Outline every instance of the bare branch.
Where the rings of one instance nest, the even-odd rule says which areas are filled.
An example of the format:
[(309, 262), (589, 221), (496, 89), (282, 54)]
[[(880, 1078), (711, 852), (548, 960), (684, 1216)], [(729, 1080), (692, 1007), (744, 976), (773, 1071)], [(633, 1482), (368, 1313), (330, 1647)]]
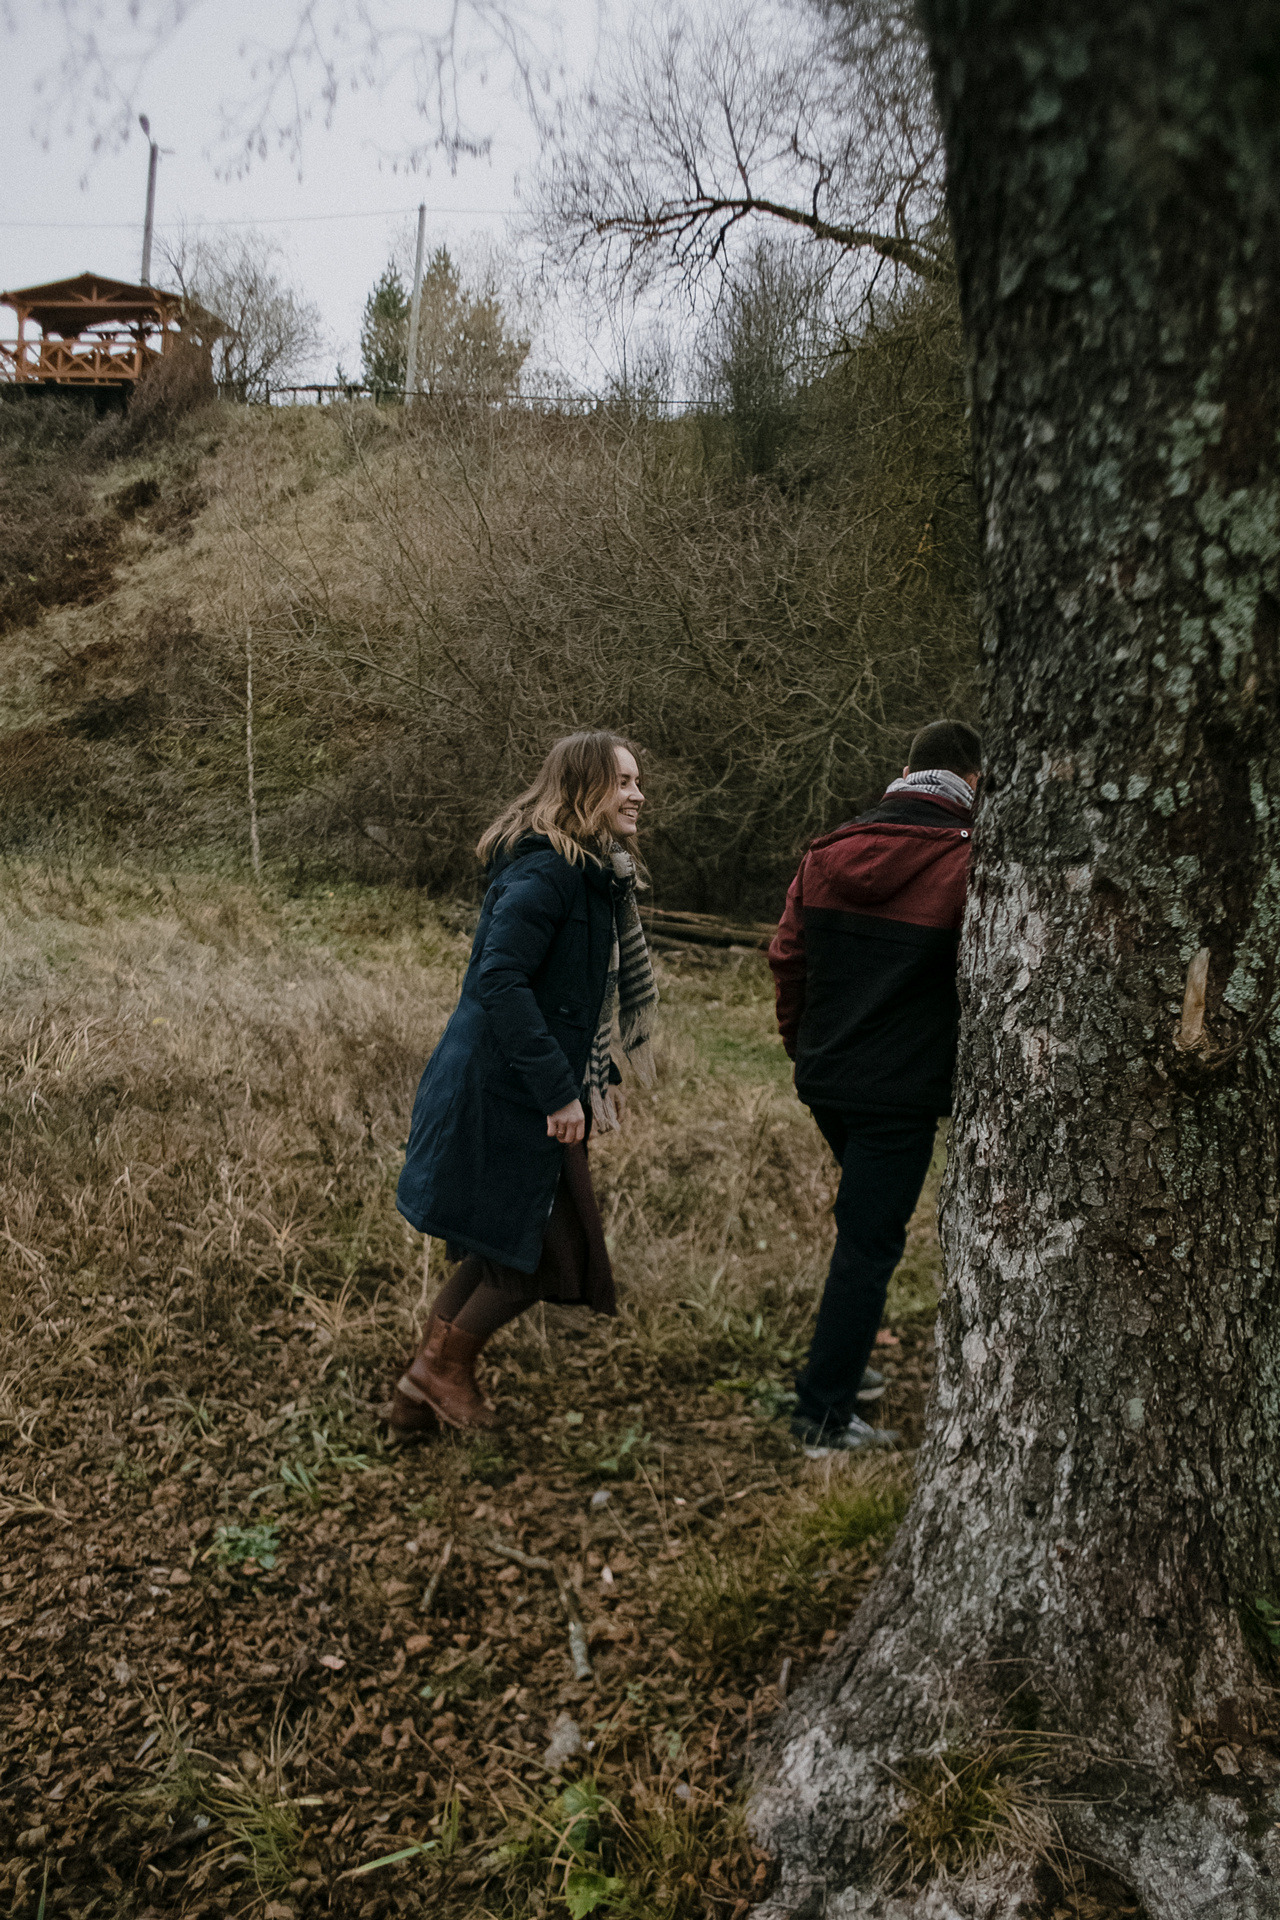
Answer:
[(805, 233), (868, 280), (868, 261), (928, 280), (944, 280), (951, 271), (942, 195), (941, 145), (922, 47), (907, 15), (891, 0), (853, 0), (849, 6), (781, 9), (727, 0), (717, 13), (694, 20), (669, 1), (616, 48), (597, 83), (563, 112), (550, 134), (537, 190), (540, 225), (554, 259), (613, 290), (627, 278), (643, 285), (662, 277), (692, 287), (709, 266), (727, 272), (732, 237), (763, 219)]
[[(450, 0), (430, 25), (410, 0), (295, 0), (288, 6), (259, 10), (265, 30), (235, 50), (240, 80), (229, 74), (220, 107), (221, 133), (215, 149), (226, 171), (239, 174), (272, 151), (282, 151), (299, 165), (309, 128), (332, 123), (342, 94), (363, 89), (400, 100), (407, 138), (386, 156), (402, 167), (420, 166), (438, 153), (448, 161), (489, 152), (492, 135), (468, 118), (467, 83), (497, 77), (535, 114), (555, 66), (556, 22), (549, 9), (499, 0)], [(136, 117), (151, 68), (199, 9), (202, 0), (40, 0), (57, 50), (38, 84), (38, 109), (33, 131), (46, 143), (63, 129), (91, 132), (94, 148), (115, 148), (134, 136)]]
[(598, 238), (618, 232), (645, 244), (669, 239), (686, 252), (706, 243), (706, 226), (721, 222), (707, 250), (709, 259), (719, 253), (733, 223), (759, 213), (808, 231), (815, 238), (847, 250), (866, 249), (926, 279), (946, 278), (951, 270), (947, 252), (881, 233), (824, 220), (820, 215), (765, 198), (746, 194), (731, 199), (701, 198), (647, 212), (597, 216), (591, 229)]

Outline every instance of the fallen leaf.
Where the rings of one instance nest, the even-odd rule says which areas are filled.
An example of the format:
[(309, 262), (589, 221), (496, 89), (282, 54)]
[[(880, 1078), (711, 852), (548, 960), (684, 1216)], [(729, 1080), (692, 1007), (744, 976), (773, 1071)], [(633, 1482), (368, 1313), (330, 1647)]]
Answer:
[(346, 1667), (346, 1662), (341, 1656), (330, 1653), (319, 1656), (319, 1664), (335, 1672), (341, 1671)]

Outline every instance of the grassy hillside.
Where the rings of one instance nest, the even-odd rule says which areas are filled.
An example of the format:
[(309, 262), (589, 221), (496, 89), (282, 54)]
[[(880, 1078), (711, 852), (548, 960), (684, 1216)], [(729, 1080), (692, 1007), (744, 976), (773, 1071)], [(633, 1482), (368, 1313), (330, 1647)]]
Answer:
[(242, 867), (247, 849), (246, 707), (252, 664), (255, 773), (265, 857), (293, 872), (471, 890), (474, 839), (559, 733), (580, 725), (614, 725), (641, 743), (650, 798), (647, 841), (660, 904), (775, 914), (798, 845), (878, 791), (919, 721), (971, 705), (973, 528), (954, 344), (948, 331), (909, 317), (805, 393), (771, 469), (744, 468), (732, 420), (713, 414), (664, 421), (616, 408), (578, 417), (482, 407), (205, 408), (150, 433), (79, 424), (54, 408), (0, 407), (0, 492), (13, 507), (0, 548), (0, 850)]

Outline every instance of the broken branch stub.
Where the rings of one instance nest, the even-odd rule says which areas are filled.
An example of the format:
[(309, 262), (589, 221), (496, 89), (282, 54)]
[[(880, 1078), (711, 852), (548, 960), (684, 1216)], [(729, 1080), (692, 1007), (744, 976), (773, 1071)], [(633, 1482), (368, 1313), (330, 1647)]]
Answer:
[(1181, 1017), (1174, 1044), (1181, 1051), (1189, 1051), (1208, 1045), (1204, 1030), (1205, 1002), (1210, 954), (1209, 948), (1201, 948), (1193, 957), (1188, 968)]

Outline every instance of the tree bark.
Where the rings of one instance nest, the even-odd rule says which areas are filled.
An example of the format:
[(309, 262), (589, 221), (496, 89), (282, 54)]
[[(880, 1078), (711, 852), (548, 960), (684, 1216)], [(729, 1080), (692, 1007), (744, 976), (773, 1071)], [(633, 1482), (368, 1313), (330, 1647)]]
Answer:
[(816, 1681), (797, 1694), (758, 1769), (753, 1818), (781, 1867), (773, 1914), (1035, 1914), (1035, 1876), (1014, 1857), (977, 1866), (963, 1886), (893, 1897), (875, 1891), (875, 1861), (904, 1806), (903, 1765), (936, 1745), (948, 1705), (950, 1740), (1028, 1717), (1055, 1734), (1077, 1798), (1055, 1810), (1067, 1841), (1122, 1875), (1152, 1920), (1280, 1916), (1280, 1809), (1273, 1691), (1254, 1603), (1280, 1601), (1280, 1280), (1277, 1231), (1280, 1036), (1280, 7), (1228, 0), (923, 0), (949, 159), (949, 191), (969, 349), (975, 462), (984, 523), (987, 770), (961, 954), (963, 1029), (943, 1229), (947, 1281), (938, 1330), (939, 1368), (914, 1503), (882, 1579)]

